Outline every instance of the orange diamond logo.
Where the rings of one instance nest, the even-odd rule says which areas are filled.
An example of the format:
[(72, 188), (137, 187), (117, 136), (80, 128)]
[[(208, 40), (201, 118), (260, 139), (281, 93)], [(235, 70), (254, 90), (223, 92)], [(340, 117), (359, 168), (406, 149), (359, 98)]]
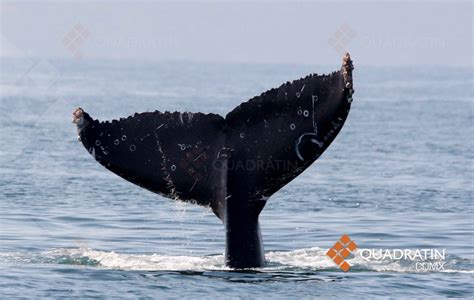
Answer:
[(349, 256), (351, 252), (355, 251), (357, 248), (357, 244), (353, 241), (350, 238), (346, 233), (333, 245), (333, 247), (328, 250), (326, 254), (329, 257), (345, 272), (349, 271), (350, 265), (344, 260)]

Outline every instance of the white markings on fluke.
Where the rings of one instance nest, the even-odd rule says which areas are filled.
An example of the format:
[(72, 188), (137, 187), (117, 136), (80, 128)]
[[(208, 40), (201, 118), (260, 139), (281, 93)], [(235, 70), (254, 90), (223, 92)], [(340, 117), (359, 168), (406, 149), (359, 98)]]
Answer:
[(192, 191), (198, 181), (198, 179), (195, 179), (195, 180), (189, 191), (190, 193)]
[(299, 98), (300, 98), (301, 95), (304, 90), (305, 86), (305, 85), (304, 83), (300, 91), (296, 93), (296, 97)]
[[(316, 137), (318, 136), (314, 133), (303, 133), (298, 139), (296, 143), (295, 151), (298, 158), (302, 161), (304, 161), (304, 159), (300, 152), (300, 151), (299, 147), (301, 143), (303, 138), (306, 136)], [(315, 138), (311, 138), (310, 141), (311, 143), (316, 144), (319, 148), (323, 148), (324, 144), (324, 143), (319, 141)]]
[(198, 159), (204, 155), (204, 153), (202, 153), (196, 157), (193, 161), (197, 161)]
[(151, 134), (149, 134), (151, 133), (147, 134), (140, 139), (140, 141), (142, 141), (149, 137)]
[[(228, 153), (229, 152), (235, 151), (232, 148), (224, 147), (220, 149), (217, 154), (217, 158), (227, 158), (229, 156)], [(222, 151), (223, 153), (220, 152)]]

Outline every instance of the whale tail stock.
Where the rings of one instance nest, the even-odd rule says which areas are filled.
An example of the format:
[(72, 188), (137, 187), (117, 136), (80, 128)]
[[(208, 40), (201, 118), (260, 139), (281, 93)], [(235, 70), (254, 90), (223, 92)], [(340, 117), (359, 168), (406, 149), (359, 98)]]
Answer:
[(135, 184), (166, 197), (210, 207), (217, 217), (223, 221), (226, 229), (226, 264), (235, 268), (259, 267), (264, 264), (263, 247), (258, 218), (269, 197), (301, 173), (317, 159), (335, 138), (347, 118), (352, 100), (352, 61), (346, 53), (341, 70), (327, 75), (312, 74), (263, 93), (238, 106), (224, 117), (215, 114), (167, 112), (163, 113), (158, 111), (142, 113), (118, 120), (99, 122), (79, 107), (73, 113), (73, 121), (77, 126), (79, 139), (92, 156), (107, 169)]

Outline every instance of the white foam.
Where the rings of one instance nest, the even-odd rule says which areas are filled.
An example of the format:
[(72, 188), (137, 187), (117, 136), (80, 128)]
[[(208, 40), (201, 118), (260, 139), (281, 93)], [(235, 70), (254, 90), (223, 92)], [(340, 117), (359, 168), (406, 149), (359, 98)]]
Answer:
[[(229, 270), (224, 263), (224, 255), (195, 256), (150, 254), (129, 254), (95, 250), (90, 248), (58, 248), (34, 255), (23, 253), (0, 253), (0, 261), (7, 262), (64, 264), (81, 265), (92, 265), (103, 268), (110, 269), (155, 271), (195, 271), (218, 270)], [(333, 271), (342, 272), (339, 268), (326, 254), (327, 249), (314, 247), (289, 251), (274, 251), (266, 253), (267, 266), (257, 270), (266, 272), (279, 271), (291, 271), (295, 269), (303, 269), (315, 271)], [(355, 256), (346, 260), (354, 271), (413, 273), (430, 272), (459, 273), (474, 274), (474, 270), (452, 269), (447, 268), (437, 271), (428, 271), (416, 270), (413, 262), (386, 259), (382, 260), (370, 260), (362, 259), (356, 252)]]
[(63, 256), (69, 256), (73, 258), (84, 257), (97, 262), (100, 266), (113, 269), (136, 270), (146, 270), (150, 271), (159, 270), (204, 270), (221, 269), (225, 268), (223, 264), (224, 259), (224, 255), (204, 256), (177, 256), (153, 254), (148, 255), (144, 254), (120, 254), (113, 252), (99, 251), (88, 248), (79, 248), (77, 249), (56, 249), (48, 254)]
[(337, 267), (328, 256), (325, 255), (326, 251), (328, 251), (318, 247), (311, 247), (313, 248), (299, 249), (291, 251), (282, 251), (270, 252), (266, 253), (266, 258), (268, 262), (278, 264), (282, 267), (288, 266), (300, 268), (323, 269), (332, 269)]

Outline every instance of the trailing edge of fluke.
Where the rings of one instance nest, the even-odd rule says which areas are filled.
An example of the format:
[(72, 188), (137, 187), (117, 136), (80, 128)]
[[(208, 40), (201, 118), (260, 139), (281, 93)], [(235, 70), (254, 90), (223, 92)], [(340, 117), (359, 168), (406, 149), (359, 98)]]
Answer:
[(258, 217), (268, 198), (308, 168), (328, 147), (340, 131), (348, 115), (352, 101), (353, 90), (352, 73), (353, 67), (350, 55), (346, 53), (340, 70), (327, 75), (312, 74), (267, 91), (239, 105), (224, 117), (216, 114), (168, 112), (155, 111), (136, 114), (127, 118), (102, 122), (94, 119), (80, 107), (73, 112), (73, 121), (77, 126), (79, 139), (90, 154), (104, 167), (128, 181), (165, 197), (210, 207), (216, 216), (223, 221), (226, 232), (226, 264), (233, 268), (250, 268), (263, 266), (265, 261)]

